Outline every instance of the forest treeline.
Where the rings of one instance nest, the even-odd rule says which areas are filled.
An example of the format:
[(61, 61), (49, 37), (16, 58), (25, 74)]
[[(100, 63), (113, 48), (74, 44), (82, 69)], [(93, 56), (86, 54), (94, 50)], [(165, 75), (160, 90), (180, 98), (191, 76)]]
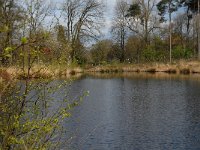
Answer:
[(102, 35), (102, 30), (105, 25), (105, 19), (104, 12), (110, 7), (106, 5), (104, 0), (64, 0), (61, 4), (54, 1), (38, 0), (0, 0), (0, 60), (1, 66), (7, 66), (12, 65), (29, 68), (34, 64), (64, 64), (68, 65), (73, 64), (90, 64), (97, 65), (107, 63), (135, 63), (156, 61), (165, 62), (181, 59), (195, 59), (200, 57), (199, 42), (200, 44), (200, 29), (199, 0), (129, 0), (117, 0), (114, 10), (114, 15), (111, 24), (110, 33), (111, 39), (104, 39)]

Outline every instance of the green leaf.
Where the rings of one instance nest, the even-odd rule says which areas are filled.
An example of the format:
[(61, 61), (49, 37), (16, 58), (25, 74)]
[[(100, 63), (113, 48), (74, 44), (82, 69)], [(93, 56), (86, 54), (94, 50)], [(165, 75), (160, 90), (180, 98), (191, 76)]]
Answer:
[(49, 33), (47, 32), (44, 33), (44, 37), (46, 40), (49, 36)]
[(13, 51), (14, 49), (12, 47), (8, 47), (5, 49), (5, 53), (9, 53)]
[(20, 53), (20, 57), (23, 57), (25, 55), (22, 53)]
[(10, 54), (6, 54), (5, 57), (11, 58), (12, 56)]
[(21, 43), (24, 44), (26, 44), (28, 41), (26, 37), (22, 37), (21, 39)]
[(4, 25), (6, 26), (1, 26), (0, 28), (0, 32), (8, 32), (9, 30), (8, 26)]
[(4, 26), (4, 30), (3, 28), (4, 32), (8, 32), (9, 31), (9, 27), (7, 26), (8, 25)]

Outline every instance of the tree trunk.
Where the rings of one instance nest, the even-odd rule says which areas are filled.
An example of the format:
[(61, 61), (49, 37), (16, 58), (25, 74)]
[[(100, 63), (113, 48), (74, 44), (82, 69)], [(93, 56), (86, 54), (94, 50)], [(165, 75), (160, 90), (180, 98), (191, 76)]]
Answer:
[[(148, 20), (149, 19), (145, 18), (145, 41), (146, 47), (148, 44)], [(146, 15), (146, 17), (147, 17), (147, 16)]]
[(198, 0), (198, 18), (197, 16), (198, 24), (198, 58), (200, 61), (200, 0)]
[(121, 56), (121, 60), (119, 61), (124, 62), (125, 60), (125, 31), (124, 27), (122, 27), (121, 32), (121, 41), (120, 45), (122, 53)]
[(169, 44), (170, 58), (170, 65), (172, 62), (172, 29), (171, 24), (172, 20), (171, 13), (171, 1), (169, 4)]

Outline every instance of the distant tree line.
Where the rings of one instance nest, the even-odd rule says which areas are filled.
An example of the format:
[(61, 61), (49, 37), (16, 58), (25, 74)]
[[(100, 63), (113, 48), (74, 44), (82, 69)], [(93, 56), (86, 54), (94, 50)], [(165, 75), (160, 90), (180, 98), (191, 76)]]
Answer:
[[(200, 40), (200, 31), (199, 27), (200, 25), (199, 4), (199, 0), (162, 0), (158, 1), (154, 0), (134, 0), (129, 3), (125, 0), (117, 0), (117, 3), (115, 7), (115, 15), (112, 22), (112, 27), (111, 31), (113, 36), (112, 45), (110, 40), (105, 41), (105, 40), (99, 42), (94, 46), (92, 51), (93, 61), (96, 62), (98, 57), (101, 61), (127, 62), (131, 63), (133, 62), (137, 63), (144, 62), (157, 61), (168, 62), (172, 62), (172, 60), (187, 59), (193, 59), (200, 58), (200, 46), (199, 48)], [(107, 45), (111, 45), (109, 52), (107, 48), (102, 48), (105, 43), (109, 43)], [(103, 53), (105, 57), (102, 58)], [(103, 52), (97, 52), (100, 51), (105, 51)]]
[(101, 30), (105, 23), (104, 14), (106, 7), (103, 1), (95, 0), (64, 0), (64, 3), (58, 4), (43, 0), (0, 0), (0, 66), (16, 65), (20, 66), (24, 69), (25, 67), (30, 68), (34, 64), (64, 64), (68, 65), (73, 64), (85, 64), (89, 63), (94, 65), (117, 62), (120, 63), (136, 63), (154, 61), (159, 61), (166, 62), (179, 59), (191, 59), (200, 58), (200, 29), (199, 0), (134, 0), (130, 1), (122, 0), (117, 0), (114, 12), (114, 16), (112, 22), (112, 26), (110, 30), (113, 39), (102, 39), (102, 35)]

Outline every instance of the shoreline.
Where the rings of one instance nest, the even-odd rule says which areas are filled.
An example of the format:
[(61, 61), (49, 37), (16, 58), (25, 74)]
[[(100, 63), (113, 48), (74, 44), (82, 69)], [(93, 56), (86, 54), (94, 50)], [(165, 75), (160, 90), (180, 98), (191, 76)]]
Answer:
[[(112, 65), (112, 64), (101, 66), (87, 67), (83, 68), (79, 67), (68, 67), (58, 66), (54, 67), (50, 66), (49, 67), (41, 66), (35, 66), (31, 69), (30, 74), (30, 78), (33, 79), (46, 79), (62, 77), (71, 77), (78, 74), (91, 73), (130, 73), (128, 72), (137, 73), (143, 72), (152, 73), (157, 73), (178, 74), (186, 75), (195, 74), (200, 74), (200, 62), (198, 61), (188, 61), (190, 62), (182, 61), (177, 62), (179, 63), (173, 64), (156, 63), (142, 64), (116, 64)], [(16, 67), (9, 67), (7, 68), (3, 67), (5, 68), (0, 68), (0, 81), (4, 80), (7, 81), (14, 79), (26, 79), (26, 76), (20, 68)]]
[(144, 64), (136, 64), (118, 65), (114, 65), (96, 66), (85, 71), (89, 72), (93, 72), (108, 73), (129, 72), (144, 72), (155, 73), (159, 73), (178, 74), (200, 74), (200, 63), (199, 61), (195, 61), (185, 62), (181, 61), (175, 64), (154, 63)]

